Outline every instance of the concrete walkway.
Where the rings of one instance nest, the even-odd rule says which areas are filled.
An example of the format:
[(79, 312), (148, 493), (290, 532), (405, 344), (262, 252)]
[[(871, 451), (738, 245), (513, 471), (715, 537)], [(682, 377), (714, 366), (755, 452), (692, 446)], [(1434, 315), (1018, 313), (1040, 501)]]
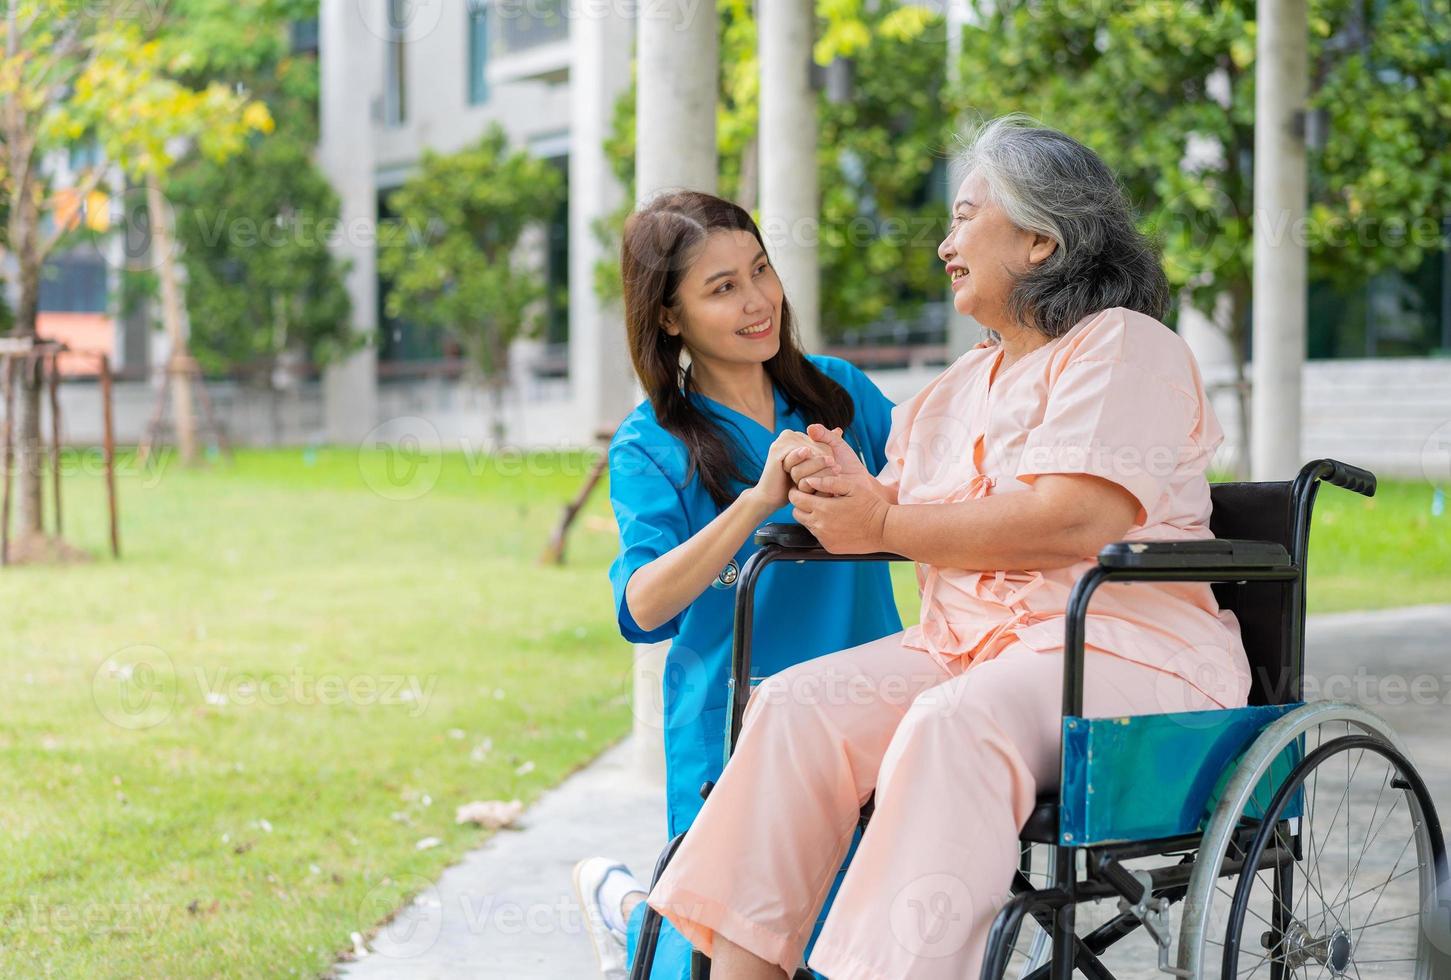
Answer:
[[(521, 829), (501, 832), (432, 884), (420, 880), (421, 899), (404, 909), (369, 942), (370, 956), (337, 967), (346, 980), (488, 978), (500, 980), (589, 980), (598, 975), (571, 885), (570, 870), (579, 857), (603, 853), (623, 860), (646, 879), (665, 838), (663, 789), (634, 775), (631, 746), (627, 740), (541, 798), (521, 819)], [(1310, 617), (1307, 640), (1307, 696), (1361, 702), (1384, 717), (1407, 741), (1414, 763), (1428, 782), (1444, 824), (1451, 813), (1451, 605)], [(1124, 978), (1160, 976), (1146, 960), (1153, 954), (1145, 942), (1111, 956), (1107, 962)]]

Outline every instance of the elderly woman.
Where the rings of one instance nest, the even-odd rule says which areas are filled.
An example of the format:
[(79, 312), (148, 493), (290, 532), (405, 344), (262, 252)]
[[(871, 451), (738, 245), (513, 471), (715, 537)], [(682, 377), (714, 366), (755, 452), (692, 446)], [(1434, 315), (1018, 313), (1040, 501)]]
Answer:
[[(1163, 322), (1167, 281), (1110, 171), (1095, 153), (1063, 134), (1011, 116), (988, 125), (972, 140), (941, 255), (957, 309), (987, 326), (993, 338), (963, 355), (920, 394), (894, 411), (885, 469), (873, 478), (831, 432), (814, 425), (807, 434), (834, 447), (835, 465), (788, 455), (795, 515), (833, 553), (896, 552), (915, 561), (921, 596), (921, 626), (789, 668), (763, 682), (752, 694), (736, 752), (648, 901), (712, 959), (716, 980), (779, 977), (794, 972), (850, 842), (861, 805), (875, 792), (875, 811), (810, 955), (809, 966), (833, 980), (976, 977), (990, 923), (1005, 896), (1018, 857), (1017, 834), (1040, 792), (1057, 785), (1065, 607), (1070, 589), (1103, 545), (1117, 540), (1210, 538), (1207, 464), (1222, 438), (1190, 350)], [(1107, 585), (1098, 592), (1086, 627), (1085, 714), (1099, 716), (1241, 706), (1248, 695), (1249, 671), (1235, 618), (1218, 608), (1208, 584)]]

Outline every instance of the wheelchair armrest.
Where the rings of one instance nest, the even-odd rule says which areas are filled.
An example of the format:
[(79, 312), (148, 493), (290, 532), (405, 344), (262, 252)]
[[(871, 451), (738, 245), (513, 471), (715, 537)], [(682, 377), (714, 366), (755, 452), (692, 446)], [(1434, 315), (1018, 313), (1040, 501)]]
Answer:
[(754, 543), (760, 548), (773, 547), (798, 553), (792, 556), (791, 560), (867, 561), (910, 561), (904, 556), (887, 552), (855, 554), (835, 554), (823, 548), (812, 533), (803, 526), (793, 522), (765, 524), (755, 532)]
[(1284, 568), (1291, 565), (1290, 555), (1284, 546), (1276, 542), (1236, 539), (1209, 539), (1204, 540), (1117, 542), (1105, 546), (1098, 555), (1099, 566), (1116, 571), (1209, 571), (1266, 570)]
[(757, 530), (753, 541), (758, 547), (770, 545), (791, 549), (819, 549), (820, 545), (814, 535), (806, 528), (800, 524), (788, 522), (766, 524)]

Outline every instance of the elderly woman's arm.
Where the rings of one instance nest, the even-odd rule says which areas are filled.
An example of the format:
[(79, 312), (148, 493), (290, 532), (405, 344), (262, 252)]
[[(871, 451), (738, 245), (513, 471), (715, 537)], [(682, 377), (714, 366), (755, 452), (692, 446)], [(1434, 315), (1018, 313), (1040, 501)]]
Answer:
[(863, 480), (828, 476), (816, 477), (808, 482), (834, 496), (816, 495), (793, 490), (790, 497), (797, 520), (813, 532), (826, 550), (846, 555), (885, 551), (937, 566), (972, 569), (1045, 569), (1069, 566), (1098, 552), (1104, 545), (1122, 539), (1134, 524), (1141, 506), (1126, 489), (1101, 478), (1083, 475), (1053, 474), (1036, 477), (1028, 491), (999, 494), (952, 504), (890, 505)]

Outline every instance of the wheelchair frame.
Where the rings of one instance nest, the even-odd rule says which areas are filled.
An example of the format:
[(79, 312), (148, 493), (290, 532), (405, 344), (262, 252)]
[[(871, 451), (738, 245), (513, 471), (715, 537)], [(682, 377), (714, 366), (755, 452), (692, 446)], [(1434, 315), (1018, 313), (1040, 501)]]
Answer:
[[(1023, 920), (1031, 914), (1051, 940), (1050, 961), (1027, 974), (1027, 980), (1070, 980), (1076, 968), (1092, 980), (1114, 980), (1098, 956), (1143, 925), (1158, 942), (1160, 970), (1181, 977), (1204, 969), (1185, 970), (1183, 943), (1179, 968), (1168, 966), (1167, 909), (1220, 877), (1241, 873), (1253, 853), (1253, 870), (1272, 869), (1276, 888), (1290, 888), (1288, 863), (1301, 857), (1298, 825), (1285, 841), (1278, 821), (1272, 847), (1252, 821), (1240, 820), (1227, 798), (1199, 831), (1154, 839), (1099, 843), (1074, 841), (1062, 832), (1058, 803), (1041, 801), (1022, 833), (1023, 861), (1010, 886), (1013, 894), (992, 923), (981, 973), (982, 980), (999, 980)], [(1191, 541), (1112, 543), (1100, 551), (1097, 564), (1075, 583), (1066, 608), (1062, 707), (1065, 729), (1082, 720), (1086, 616), (1093, 593), (1105, 583), (1167, 581), (1221, 583), (1282, 582), (1279, 647), (1284, 662), (1273, 698), (1281, 705), (1294, 705), (1303, 695), (1305, 579), (1311, 512), (1320, 481), (1371, 497), (1377, 482), (1369, 471), (1325, 458), (1305, 464), (1290, 488), (1289, 550), (1281, 542), (1217, 538)], [(727, 754), (733, 753), (751, 691), (750, 659), (755, 588), (764, 569), (779, 561), (907, 561), (897, 554), (837, 555), (823, 550), (809, 532), (797, 524), (772, 524), (759, 529), (754, 540), (760, 546), (740, 571), (736, 595)], [(1446, 854), (1433, 808), (1420, 777), (1410, 768), (1398, 739), (1374, 716), (1350, 705), (1335, 716), (1356, 724), (1392, 752), (1422, 801), (1426, 837), (1439, 887), (1448, 881)], [(1106, 897), (1119, 898), (1119, 914), (1084, 937), (1075, 932), (1076, 905)], [(1027, 877), (1030, 843), (1048, 844), (1054, 857), (1051, 887), (1035, 888)], [(651, 908), (632, 978), (648, 978), (660, 919)], [(1177, 863), (1147, 871), (1129, 871), (1123, 860), (1181, 855)], [(1243, 799), (1267, 772), (1268, 760), (1247, 781), (1245, 772), (1230, 782)], [(1195, 868), (1208, 840), (1223, 859), (1213, 874)], [(1258, 732), (1304, 732), (1308, 724), (1286, 715)], [(709, 960), (697, 950), (692, 957), (692, 980), (709, 977)], [(1295, 707), (1291, 715), (1328, 716), (1323, 705)], [(655, 871), (657, 880), (684, 835), (669, 844)], [(863, 809), (863, 826), (870, 819), (871, 800)], [(1084, 853), (1085, 875), (1079, 876), (1079, 851)], [(1272, 964), (1272, 980), (1279, 980), (1282, 969)]]

